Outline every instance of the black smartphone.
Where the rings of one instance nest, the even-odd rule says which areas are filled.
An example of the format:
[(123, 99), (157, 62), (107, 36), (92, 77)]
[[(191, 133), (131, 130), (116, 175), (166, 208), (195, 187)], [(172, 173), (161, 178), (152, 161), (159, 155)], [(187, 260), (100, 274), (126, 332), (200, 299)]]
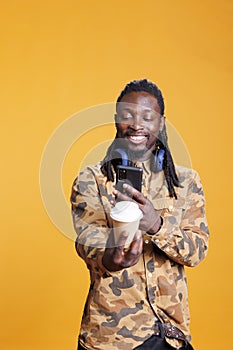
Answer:
[(123, 184), (126, 183), (130, 185), (139, 191), (141, 191), (142, 181), (142, 172), (143, 172), (142, 168), (133, 167), (127, 166), (119, 165), (117, 166), (116, 181), (116, 189), (122, 192), (123, 190)]

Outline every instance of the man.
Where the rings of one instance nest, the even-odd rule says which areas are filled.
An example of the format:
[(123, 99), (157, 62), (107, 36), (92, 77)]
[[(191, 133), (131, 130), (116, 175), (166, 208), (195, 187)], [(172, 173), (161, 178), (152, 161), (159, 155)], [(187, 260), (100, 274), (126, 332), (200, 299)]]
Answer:
[[(76, 248), (78, 253), (85, 261), (90, 272), (91, 283), (82, 320), (78, 349), (125, 350), (138, 349), (191, 349), (189, 325), (190, 321), (186, 281), (184, 266), (195, 266), (206, 256), (209, 236), (204, 208), (204, 196), (199, 176), (191, 169), (175, 166), (168, 146), (164, 113), (164, 102), (162, 94), (156, 85), (144, 79), (128, 83), (117, 100), (115, 120), (117, 133), (115, 139), (108, 150), (105, 159), (96, 165), (87, 167), (74, 181), (71, 198), (74, 224), (77, 235)], [(121, 236), (118, 242), (114, 242), (110, 211), (116, 200), (131, 200), (137, 203), (143, 214), (138, 230), (131, 245), (125, 249), (124, 244), (128, 237)], [(119, 163), (119, 152), (122, 157), (126, 157), (129, 165), (143, 168), (143, 182), (141, 193), (129, 185), (124, 185), (123, 193), (116, 189), (116, 168)]]

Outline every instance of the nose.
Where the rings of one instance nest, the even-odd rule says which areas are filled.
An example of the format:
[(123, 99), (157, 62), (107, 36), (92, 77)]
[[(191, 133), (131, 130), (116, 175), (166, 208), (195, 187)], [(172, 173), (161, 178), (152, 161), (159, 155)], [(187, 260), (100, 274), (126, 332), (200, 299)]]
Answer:
[(142, 120), (139, 115), (135, 115), (132, 121), (132, 123), (128, 126), (132, 129), (137, 131), (143, 129)]

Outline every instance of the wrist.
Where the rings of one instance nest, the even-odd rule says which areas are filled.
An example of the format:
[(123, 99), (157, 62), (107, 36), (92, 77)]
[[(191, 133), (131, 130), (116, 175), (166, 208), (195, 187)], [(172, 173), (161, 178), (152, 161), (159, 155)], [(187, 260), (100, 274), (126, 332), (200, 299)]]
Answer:
[(157, 233), (161, 228), (163, 224), (163, 220), (161, 216), (160, 215), (152, 227), (146, 232), (150, 235), (153, 235)]

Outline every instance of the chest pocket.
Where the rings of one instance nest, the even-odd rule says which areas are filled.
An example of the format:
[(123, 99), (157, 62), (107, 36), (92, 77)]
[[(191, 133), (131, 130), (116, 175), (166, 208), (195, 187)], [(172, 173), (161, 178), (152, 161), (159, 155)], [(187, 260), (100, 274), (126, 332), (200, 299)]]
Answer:
[(166, 218), (171, 225), (177, 225), (179, 226), (181, 222), (183, 214), (186, 208), (186, 203), (184, 198), (178, 198), (177, 200), (173, 198), (161, 198), (152, 200), (155, 209), (158, 210), (161, 217)]

